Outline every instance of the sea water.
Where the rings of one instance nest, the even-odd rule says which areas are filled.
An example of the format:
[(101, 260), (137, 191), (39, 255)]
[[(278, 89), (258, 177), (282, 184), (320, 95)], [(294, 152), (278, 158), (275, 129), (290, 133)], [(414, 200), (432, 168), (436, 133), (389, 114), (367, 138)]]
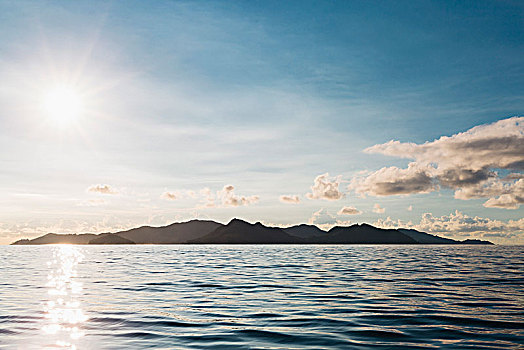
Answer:
[(486, 348), (514, 348), (524, 345), (524, 246), (322, 245), (170, 245), (92, 246), (55, 245), (51, 246), (0, 246), (0, 349), (7, 349), (257, 349), (284, 349), (419, 348), (479, 349)]

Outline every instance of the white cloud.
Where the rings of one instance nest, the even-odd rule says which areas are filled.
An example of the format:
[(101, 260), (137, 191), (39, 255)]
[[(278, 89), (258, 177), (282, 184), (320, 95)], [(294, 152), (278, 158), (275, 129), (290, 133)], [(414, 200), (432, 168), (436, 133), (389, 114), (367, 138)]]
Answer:
[(373, 208), (373, 212), (376, 213), (377, 213), (381, 214), (385, 212), (385, 208), (383, 208), (377, 203), (375, 203)]
[(293, 204), (297, 204), (300, 202), (300, 198), (296, 195), (281, 195), (279, 198), (280, 201), (284, 203)]
[(520, 204), (524, 203), (524, 197), (517, 197), (512, 194), (504, 194), (496, 198), (491, 198), (486, 201), (483, 205), (484, 207), (491, 208), (516, 209), (519, 209)]
[(232, 185), (225, 185), (222, 190), (218, 191), (214, 194), (209, 188), (204, 188), (199, 191), (199, 193), (202, 197), (203, 204), (200, 208), (204, 208), (223, 207), (221, 208), (230, 207), (247, 206), (258, 202), (259, 196), (255, 195), (251, 196), (240, 196), (235, 194), (235, 187)]
[(462, 235), (470, 235), (480, 237), (486, 237), (495, 236), (504, 237), (510, 237), (524, 233), (524, 219), (516, 220), (510, 220), (506, 222), (477, 216), (473, 217), (467, 215), (457, 210), (452, 214), (439, 217), (435, 217), (430, 213), (423, 214), (420, 223), (416, 227), (421, 230), (432, 233), (448, 233)]
[(215, 207), (215, 200), (214, 196), (212, 192), (209, 188), (205, 187), (199, 191), (199, 194), (203, 197), (204, 207)]
[[(406, 169), (391, 167), (383, 168), (370, 174), (355, 176), (348, 188), (362, 195), (382, 196), (397, 195), (406, 195), (416, 193), (426, 193), (437, 190), (439, 186), (456, 190), (455, 199), (489, 198), (483, 206), (513, 209), (518, 208), (523, 202), (521, 182), (524, 175), (519, 172), (524, 170), (524, 117), (514, 117), (475, 127), (467, 131), (449, 137), (445, 136), (433, 141), (420, 144), (392, 141), (367, 148), (366, 153), (378, 153), (390, 156), (413, 159)], [(516, 171), (503, 178), (499, 178), (498, 169)]]
[(245, 205), (249, 205), (258, 202), (259, 198), (258, 196), (239, 196), (234, 193), (234, 186), (230, 185), (227, 185), (218, 193), (218, 197), (223, 207), (233, 207)]
[(325, 223), (326, 221), (330, 222), (336, 219), (336, 217), (330, 214), (323, 208), (322, 208), (312, 214), (308, 221), (308, 224), (312, 225), (316, 223)]
[(200, 200), (200, 204), (195, 208), (223, 208), (230, 207), (247, 206), (258, 202), (259, 196), (254, 195), (252, 196), (242, 196), (235, 194), (235, 187), (232, 185), (226, 185), (221, 190), (214, 192), (210, 189), (206, 187), (201, 189), (197, 192), (192, 190), (187, 190), (167, 191), (162, 194), (161, 198), (172, 201), (175, 200), (185, 199), (194, 200), (192, 199)]
[(467, 215), (459, 211), (456, 211), (448, 215), (435, 216), (431, 213), (424, 213), (421, 217), (420, 221), (417, 225), (410, 221), (394, 220), (389, 217), (375, 221), (373, 225), (378, 227), (387, 228), (412, 228), (424, 232), (456, 239), (485, 239), (504, 244), (509, 243), (520, 242), (524, 234), (524, 219), (503, 221), (493, 219)]
[(504, 179), (493, 178), (478, 185), (460, 189), (455, 192), (455, 198), (464, 200), (471, 199), (491, 197), (483, 205), (490, 208), (518, 209), (521, 204), (524, 204), (524, 179), (520, 179), (513, 181), (507, 177), (503, 178)]
[(105, 184), (96, 184), (98, 185), (93, 185), (87, 188), (87, 192), (103, 194), (108, 194), (113, 195), (118, 194), (118, 191), (109, 185)]
[(306, 196), (309, 199), (322, 199), (326, 200), (335, 201), (344, 197), (343, 193), (339, 191), (339, 186), (341, 182), (341, 176), (339, 176), (332, 178), (329, 177), (329, 172), (315, 177), (314, 184), (311, 188), (311, 193), (307, 193)]
[(394, 141), (369, 147), (365, 151), (371, 153), (377, 153), (404, 158), (411, 158), (422, 164), (437, 164), (440, 169), (460, 169), (466, 166), (468, 170), (474, 171), (492, 168), (509, 169), (524, 169), (524, 117), (514, 117), (501, 120), (491, 124), (476, 126), (465, 132), (454, 135), (450, 137), (444, 136), (437, 140), (423, 144), (405, 143)]
[(362, 213), (363, 212), (359, 210), (354, 207), (348, 206), (344, 206), (336, 213), (339, 215), (358, 215)]
[(337, 219), (335, 215), (333, 215), (323, 208), (322, 208), (312, 214), (307, 223), (311, 225), (315, 225), (323, 230), (328, 230), (335, 226), (347, 226), (351, 224), (351, 221), (347, 220), (343, 220)]
[(197, 193), (195, 191), (191, 190), (187, 190), (186, 193), (186, 195), (190, 198), (196, 199), (197, 197)]
[(373, 226), (381, 228), (391, 229), (406, 228), (413, 228), (415, 227), (411, 221), (405, 222), (399, 219), (400, 220), (394, 220), (389, 216), (385, 219), (380, 218), (373, 223)]
[(353, 223), (349, 220), (343, 220), (337, 219), (336, 222), (336, 226), (349, 226)]
[(166, 191), (161, 196), (161, 198), (172, 201), (175, 200), (180, 199), (180, 195), (178, 193), (174, 192)]
[(197, 199), (198, 197), (197, 193), (195, 191), (191, 190), (176, 190), (174, 191), (165, 191), (161, 196), (162, 199), (169, 200), (190, 199)]

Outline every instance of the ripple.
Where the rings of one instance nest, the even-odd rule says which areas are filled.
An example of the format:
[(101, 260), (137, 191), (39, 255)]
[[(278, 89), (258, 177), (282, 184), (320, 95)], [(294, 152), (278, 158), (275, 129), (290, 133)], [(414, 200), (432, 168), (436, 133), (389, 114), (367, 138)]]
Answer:
[(446, 348), (450, 349), (517, 348), (524, 342), (524, 278), (521, 272), (524, 265), (524, 247), (370, 246), (228, 246), (171, 245), (122, 247), (84, 246), (65, 248), (54, 246), (18, 246), (0, 247), (6, 257), (0, 261), (3, 281), (0, 285), (0, 348), (38, 349), (43, 347), (89, 349), (141, 349), (148, 348), (215, 349), (298, 348), (303, 349), (388, 348)]

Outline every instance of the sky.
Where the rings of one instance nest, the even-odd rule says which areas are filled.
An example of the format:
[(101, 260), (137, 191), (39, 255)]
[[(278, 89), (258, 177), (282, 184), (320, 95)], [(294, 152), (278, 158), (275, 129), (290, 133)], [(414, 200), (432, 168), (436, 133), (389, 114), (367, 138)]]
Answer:
[(524, 5), (518, 1), (227, 1), (17, 1), (0, 0), (0, 245), (49, 233), (107, 232), (145, 225), (157, 226), (198, 218), (226, 223), (234, 217), (282, 227), (306, 222), (324, 228), (365, 222), (381, 227), (409, 227), (445, 237), (487, 239), (500, 244), (524, 244)]

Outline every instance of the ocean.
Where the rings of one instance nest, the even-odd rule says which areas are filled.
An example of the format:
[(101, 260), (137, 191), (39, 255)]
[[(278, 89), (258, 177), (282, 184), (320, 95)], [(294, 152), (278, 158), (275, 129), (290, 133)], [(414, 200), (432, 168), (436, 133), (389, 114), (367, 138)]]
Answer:
[(97, 246), (54, 245), (50, 246), (0, 246), (0, 349), (297, 349), (438, 348), (463, 349), (522, 348), (524, 343), (524, 246), (388, 245), (165, 245)]

